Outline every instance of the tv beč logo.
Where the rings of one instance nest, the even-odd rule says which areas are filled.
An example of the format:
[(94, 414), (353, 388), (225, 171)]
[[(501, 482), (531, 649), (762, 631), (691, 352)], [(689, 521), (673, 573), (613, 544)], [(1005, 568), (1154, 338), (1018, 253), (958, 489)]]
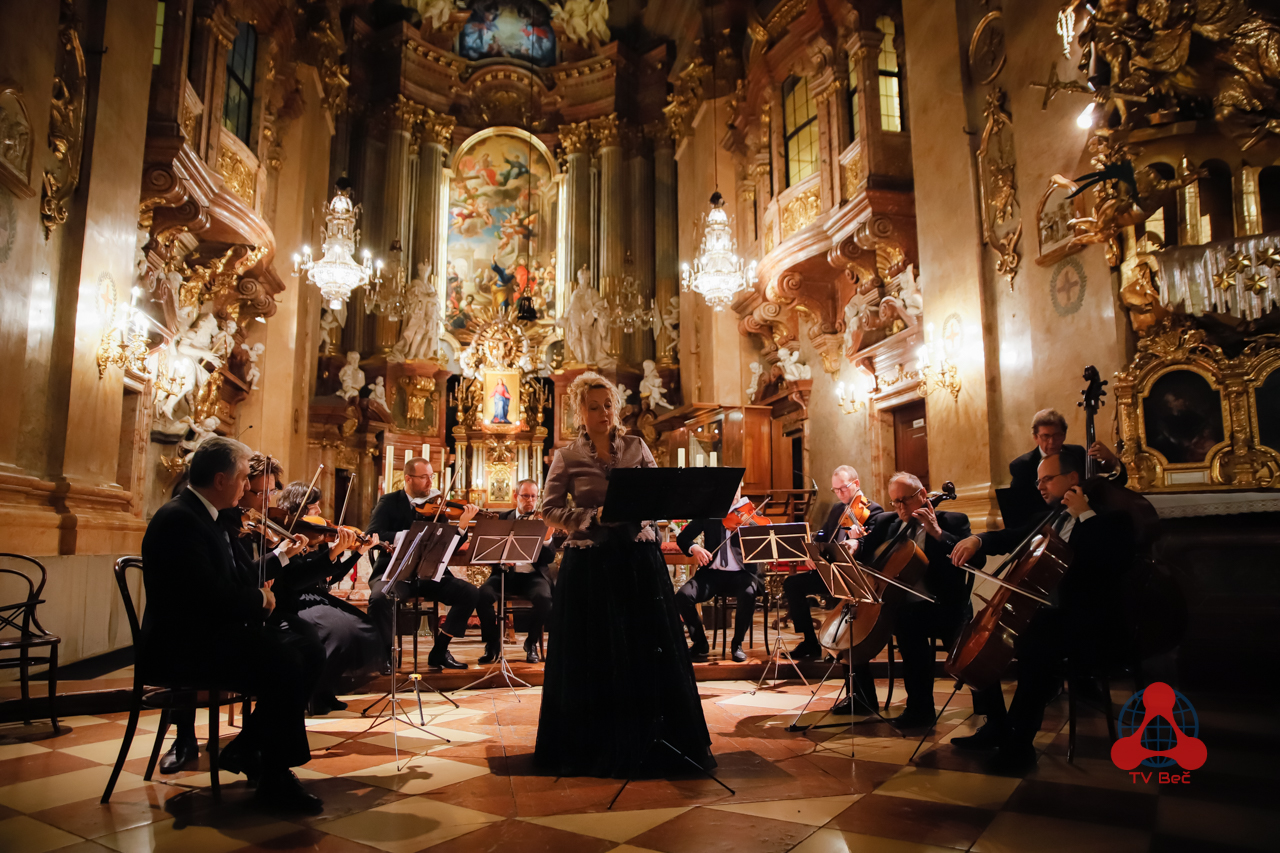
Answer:
[[(1176, 766), (1188, 771), (1199, 769), (1206, 761), (1207, 749), (1199, 737), (1199, 721), (1195, 710), (1184, 696), (1163, 682), (1156, 682), (1131, 697), (1121, 710), (1118, 726), (1121, 736), (1111, 747), (1111, 757), (1114, 764), (1122, 770), (1128, 770), (1135, 783), (1150, 781), (1152, 774), (1135, 770), (1140, 766), (1158, 770)], [(1175, 774), (1163, 769), (1156, 778), (1159, 783), (1189, 783), (1191, 773)]]

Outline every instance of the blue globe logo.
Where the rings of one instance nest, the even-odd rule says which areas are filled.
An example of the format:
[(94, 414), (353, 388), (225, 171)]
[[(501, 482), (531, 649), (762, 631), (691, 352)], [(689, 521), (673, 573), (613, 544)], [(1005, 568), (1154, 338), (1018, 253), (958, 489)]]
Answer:
[[(1165, 751), (1173, 749), (1177, 743), (1177, 734), (1164, 716), (1158, 716), (1149, 721), (1140, 738), (1141, 745), (1148, 750)], [(1133, 695), (1121, 709), (1117, 722), (1118, 735), (1122, 738), (1131, 736), (1142, 726), (1146, 712), (1142, 700), (1145, 689)], [(1178, 727), (1184, 736), (1198, 737), (1199, 729), (1198, 716), (1194, 708), (1184, 695), (1175, 690), (1172, 714)], [(1176, 761), (1165, 755), (1150, 756), (1141, 762), (1141, 766), (1158, 769), (1176, 766)]]

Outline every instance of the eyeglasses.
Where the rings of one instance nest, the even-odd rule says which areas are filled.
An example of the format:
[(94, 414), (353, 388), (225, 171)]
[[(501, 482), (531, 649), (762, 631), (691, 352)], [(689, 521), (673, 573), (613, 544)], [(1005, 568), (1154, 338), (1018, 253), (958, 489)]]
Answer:
[(1063, 475), (1063, 473), (1056, 473), (1058, 474), (1048, 475), (1037, 479), (1036, 484), (1037, 488), (1041, 487), (1056, 478)]
[(891, 499), (890, 502), (891, 506), (895, 508), (904, 508), (909, 504), (916, 500), (919, 496), (917, 492), (917, 494), (898, 499)]
[(426, 474), (418, 474), (416, 475), (406, 475), (404, 479), (416, 479), (414, 480), (423, 479), (430, 479), (430, 475)]
[(264, 490), (258, 490), (249, 488), (245, 491), (250, 494), (261, 495), (265, 494), (268, 495), (280, 492), (282, 490), (271, 488)]

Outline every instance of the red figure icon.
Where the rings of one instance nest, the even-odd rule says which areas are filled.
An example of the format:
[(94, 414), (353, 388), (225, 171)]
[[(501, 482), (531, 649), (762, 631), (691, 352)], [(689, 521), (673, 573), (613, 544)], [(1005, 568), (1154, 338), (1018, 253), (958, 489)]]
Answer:
[[(1111, 750), (1112, 762), (1122, 770), (1131, 770), (1148, 758), (1158, 756), (1171, 759), (1185, 770), (1196, 770), (1206, 762), (1207, 750), (1201, 739), (1184, 734), (1176, 721), (1173, 713), (1175, 694), (1171, 687), (1160, 681), (1148, 686), (1143, 693), (1142, 698), (1145, 714), (1143, 721), (1132, 733), (1114, 743)], [(1158, 718), (1162, 718), (1171, 728), (1175, 738), (1174, 747), (1164, 750), (1150, 750), (1141, 743), (1148, 725)]]

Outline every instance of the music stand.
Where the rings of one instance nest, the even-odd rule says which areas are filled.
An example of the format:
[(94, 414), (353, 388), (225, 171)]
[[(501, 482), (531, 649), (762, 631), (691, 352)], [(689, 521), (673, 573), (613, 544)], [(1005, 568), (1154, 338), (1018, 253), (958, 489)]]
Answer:
[[(469, 562), (474, 565), (531, 564), (537, 560), (547, 532), (547, 525), (542, 520), (483, 519), (476, 522), (475, 530), (469, 538), (471, 554)], [(499, 634), (498, 657), (487, 673), (462, 689), (471, 689), (493, 677), (501, 677), (519, 702), (513, 680), (528, 689), (531, 685), (515, 675), (505, 657), (505, 570), (500, 575), (500, 597), (497, 617)]]
[[(807, 522), (792, 523), (739, 527), (737, 531), (743, 555), (743, 563), (788, 561), (792, 562), (806, 560), (806, 548), (811, 547), (811, 533)], [(772, 666), (776, 681), (781, 681), (780, 670), (783, 660), (794, 668), (804, 685), (809, 686), (800, 668), (778, 637), (757, 683), (750, 696), (761, 689)]]
[[(745, 470), (741, 468), (624, 468), (611, 471), (601, 520), (605, 523), (634, 523), (665, 518), (715, 518), (727, 515)], [(733, 795), (735, 791), (663, 737), (663, 717), (660, 711), (651, 722), (646, 742), (638, 760), (608, 806), (609, 811), (640, 769), (654, 745), (662, 745)], [(658, 667), (654, 667), (654, 681), (649, 692), (654, 696), (662, 695), (657, 678)], [(656, 592), (657, 607), (666, 607), (660, 587)], [(671, 586), (665, 579), (662, 583), (669, 592)]]
[[(416, 522), (407, 530), (397, 534), (393, 557), (383, 575), (392, 600), (393, 622), (398, 611), (398, 595), (396, 589), (398, 583), (426, 573), (438, 580), (443, 574), (450, 556), (458, 545), (460, 535), (455, 525), (424, 522)], [(363, 731), (327, 748), (341, 745), (388, 722), (392, 722), (396, 754), (398, 759), (398, 730), (393, 726), (399, 715), (403, 714), (402, 722), (420, 731), (449, 743), (449, 739), (429, 731), (426, 726), (420, 691), (424, 682), (414, 659), (412, 671), (405, 682), (397, 685), (397, 675), (393, 670), (390, 691), (366, 708), (361, 715), (367, 717), (373, 708), (381, 706), (370, 725)], [(414, 725), (397, 694), (411, 685), (417, 702), (420, 722)], [(425, 687), (439, 695), (455, 707), (460, 707), (453, 699), (427, 682)], [(401, 642), (399, 631), (393, 626), (392, 653), (399, 651)]]

